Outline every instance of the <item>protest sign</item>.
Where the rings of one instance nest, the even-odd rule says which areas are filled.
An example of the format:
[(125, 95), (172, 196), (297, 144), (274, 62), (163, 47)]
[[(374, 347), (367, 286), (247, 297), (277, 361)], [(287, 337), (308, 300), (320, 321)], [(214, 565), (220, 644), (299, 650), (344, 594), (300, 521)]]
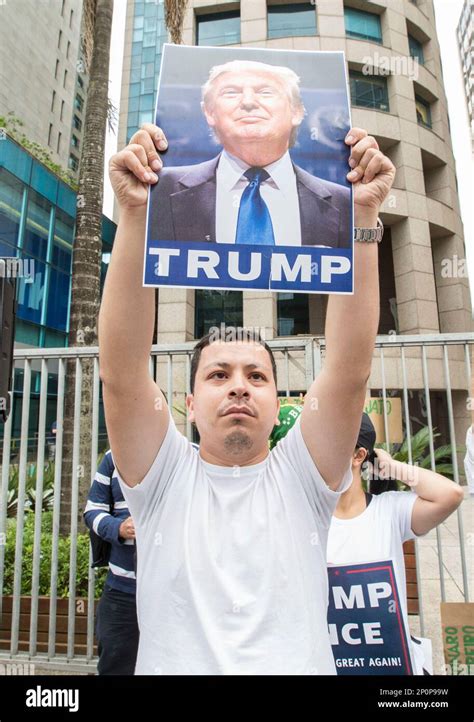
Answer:
[(169, 142), (157, 184), (150, 189), (147, 218), (147, 237), (144, 262), (144, 285), (220, 289), (333, 293), (353, 293), (353, 218), (352, 186), (347, 180), (349, 149), (344, 140), (351, 125), (343, 52), (314, 52), (243, 48), (192, 47), (164, 45), (157, 99), (156, 124), (163, 129)]
[(412, 675), (413, 672), (408, 643), (392, 561), (382, 561), (363, 564), (332, 566), (328, 566), (329, 590), (328, 623), (331, 642), (338, 675)]
[[(385, 405), (388, 433), (388, 439), (390, 443), (399, 443), (403, 442), (404, 438), (402, 422), (402, 416), (401, 399), (397, 397), (387, 397), (385, 400)], [(371, 397), (366, 399), (365, 403), (364, 412), (368, 414), (374, 426), (376, 433), (376, 441), (380, 444), (386, 442), (384, 409), (384, 401), (382, 397)]]
[(448, 673), (456, 676), (467, 674), (474, 675), (474, 603), (456, 603), (442, 602), (441, 607), (441, 618), (444, 655)]

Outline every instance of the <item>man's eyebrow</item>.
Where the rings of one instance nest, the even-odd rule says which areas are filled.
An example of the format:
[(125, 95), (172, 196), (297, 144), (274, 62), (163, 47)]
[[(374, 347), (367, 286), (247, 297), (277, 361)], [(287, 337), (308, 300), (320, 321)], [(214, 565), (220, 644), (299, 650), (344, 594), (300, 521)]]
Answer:
[[(202, 367), (204, 371), (208, 369), (213, 367), (217, 367), (225, 369), (229, 369), (232, 365), (231, 363), (222, 361), (224, 362), (212, 362)], [(268, 372), (270, 369), (270, 367), (264, 364), (250, 363), (244, 366), (245, 369), (260, 369), (264, 370)]]

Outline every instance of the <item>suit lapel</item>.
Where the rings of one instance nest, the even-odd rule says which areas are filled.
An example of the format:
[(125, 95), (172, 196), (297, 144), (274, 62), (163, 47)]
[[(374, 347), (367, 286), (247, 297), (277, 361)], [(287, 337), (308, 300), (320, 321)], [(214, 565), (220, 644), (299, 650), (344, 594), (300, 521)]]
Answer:
[(175, 232), (175, 237), (183, 241), (191, 241), (215, 242), (216, 192), (216, 169), (220, 155), (206, 163), (200, 164), (190, 171), (180, 179), (179, 183), (182, 189), (172, 194), (170, 198)]

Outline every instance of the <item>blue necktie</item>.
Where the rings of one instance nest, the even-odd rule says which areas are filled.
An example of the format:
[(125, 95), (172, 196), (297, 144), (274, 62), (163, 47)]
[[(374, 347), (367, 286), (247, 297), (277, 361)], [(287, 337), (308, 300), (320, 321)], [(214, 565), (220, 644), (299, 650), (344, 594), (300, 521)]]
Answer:
[(247, 170), (244, 175), (250, 182), (243, 192), (240, 203), (236, 231), (235, 242), (243, 244), (256, 244), (275, 245), (275, 241), (271, 217), (267, 206), (260, 194), (260, 186), (262, 182), (270, 177), (268, 173), (263, 168), (253, 167)]

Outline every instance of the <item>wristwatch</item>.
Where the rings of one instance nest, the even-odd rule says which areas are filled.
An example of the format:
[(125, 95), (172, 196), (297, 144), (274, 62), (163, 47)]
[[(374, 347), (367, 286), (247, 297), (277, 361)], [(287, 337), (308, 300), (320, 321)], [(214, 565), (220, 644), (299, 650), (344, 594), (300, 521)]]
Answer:
[(354, 241), (359, 242), (367, 242), (369, 243), (376, 242), (380, 243), (382, 239), (383, 235), (384, 227), (379, 217), (377, 220), (377, 228), (368, 228), (354, 227)]

